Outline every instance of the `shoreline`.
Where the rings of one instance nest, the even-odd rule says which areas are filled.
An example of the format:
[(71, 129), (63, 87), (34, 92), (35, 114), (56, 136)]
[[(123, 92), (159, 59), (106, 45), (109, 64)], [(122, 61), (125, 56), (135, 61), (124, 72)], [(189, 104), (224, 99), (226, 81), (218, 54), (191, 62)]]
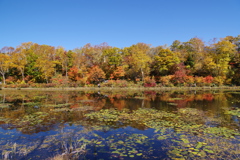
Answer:
[(195, 90), (204, 90), (202, 91), (209, 90), (240, 90), (240, 86), (232, 87), (227, 86), (215, 87), (209, 87), (206, 86), (202, 87), (128, 87), (124, 88), (116, 87), (99, 87), (101, 88), (95, 87), (77, 87), (75, 88), (71, 87), (53, 88), (1, 88), (2, 92), (4, 90), (15, 90), (34, 91), (73, 91), (91, 91), (89, 90), (98, 91), (109, 91), (113, 90), (114, 91), (118, 90), (123, 91), (127, 90), (138, 91), (171, 91), (175, 90), (179, 91), (180, 90), (184, 91)]

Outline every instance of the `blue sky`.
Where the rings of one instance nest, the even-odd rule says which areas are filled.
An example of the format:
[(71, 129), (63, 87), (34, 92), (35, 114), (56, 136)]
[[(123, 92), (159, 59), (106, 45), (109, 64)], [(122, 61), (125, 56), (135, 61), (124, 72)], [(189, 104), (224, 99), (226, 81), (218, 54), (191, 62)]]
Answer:
[(214, 38), (221, 38), (229, 35), (234, 36), (240, 35), (240, 0), (0, 0), (0, 49), (5, 46), (10, 46), (15, 47), (24, 42), (32, 42), (40, 44), (45, 44), (53, 46), (62, 46), (68, 50), (81, 47), (88, 43), (95, 45), (106, 42), (111, 46), (115, 46), (121, 48), (130, 46), (139, 42), (150, 44), (153, 46), (157, 46), (166, 44), (170, 45), (175, 39), (184, 42), (194, 37), (198, 37), (207, 42)]

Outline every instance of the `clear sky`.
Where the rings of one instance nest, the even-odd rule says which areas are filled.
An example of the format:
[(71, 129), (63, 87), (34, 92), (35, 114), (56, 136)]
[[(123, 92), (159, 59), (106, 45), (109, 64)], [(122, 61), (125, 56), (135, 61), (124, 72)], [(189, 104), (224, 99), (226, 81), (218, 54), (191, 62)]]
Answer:
[(62, 46), (67, 50), (81, 47), (88, 43), (95, 45), (106, 42), (111, 46), (115, 46), (121, 48), (130, 46), (139, 42), (150, 44), (153, 46), (157, 46), (166, 44), (169, 45), (175, 40), (179, 40), (185, 42), (192, 38), (197, 37), (207, 42), (214, 38), (221, 38), (229, 35), (236, 36), (240, 34), (240, 0), (0, 0), (0, 49), (5, 46), (10, 46), (15, 47), (24, 42), (32, 42), (40, 44), (45, 44), (53, 46)]

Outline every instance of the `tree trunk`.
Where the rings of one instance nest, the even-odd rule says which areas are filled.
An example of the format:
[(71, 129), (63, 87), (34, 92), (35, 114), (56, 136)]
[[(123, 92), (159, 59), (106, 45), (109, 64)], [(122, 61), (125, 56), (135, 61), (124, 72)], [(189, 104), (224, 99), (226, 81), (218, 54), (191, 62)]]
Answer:
[(0, 72), (2, 76), (3, 82), (4, 86), (5, 84), (5, 73), (4, 72)]
[(23, 79), (25, 79), (24, 74), (24, 70), (23, 69), (19, 70), (21, 71), (23, 83), (24, 82), (26, 81)]
[(68, 71), (66, 66), (66, 74), (65, 72), (66, 79), (68, 77), (68, 73), (67, 75)]
[(141, 68), (142, 80), (144, 84), (144, 73), (142, 67)]
[(45, 73), (45, 78), (48, 85), (48, 78)]
[(2, 75), (3, 79), (3, 84), (5, 85), (6, 82), (4, 81), (6, 81), (5, 76), (5, 74)]

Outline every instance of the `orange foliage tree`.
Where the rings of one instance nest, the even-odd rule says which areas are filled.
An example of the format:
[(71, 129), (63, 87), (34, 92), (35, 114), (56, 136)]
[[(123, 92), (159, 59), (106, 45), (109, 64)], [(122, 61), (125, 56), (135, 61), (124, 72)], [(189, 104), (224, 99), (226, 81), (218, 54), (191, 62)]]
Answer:
[(68, 76), (70, 80), (71, 78), (71, 80), (76, 82), (77, 81), (81, 79), (80, 73), (78, 68), (75, 66), (69, 69), (71, 70), (68, 72)]
[(104, 71), (100, 68), (98, 67), (100, 66), (93, 66), (90, 70), (88, 80), (89, 81), (92, 83), (96, 83), (94, 84), (101, 82), (104, 78), (105, 80), (105, 75)]
[[(121, 66), (117, 67), (117, 68), (113, 73), (112, 75), (114, 79), (120, 79), (125, 76), (125, 72), (123, 67)], [(110, 78), (111, 78), (111, 77), (110, 76)]]

